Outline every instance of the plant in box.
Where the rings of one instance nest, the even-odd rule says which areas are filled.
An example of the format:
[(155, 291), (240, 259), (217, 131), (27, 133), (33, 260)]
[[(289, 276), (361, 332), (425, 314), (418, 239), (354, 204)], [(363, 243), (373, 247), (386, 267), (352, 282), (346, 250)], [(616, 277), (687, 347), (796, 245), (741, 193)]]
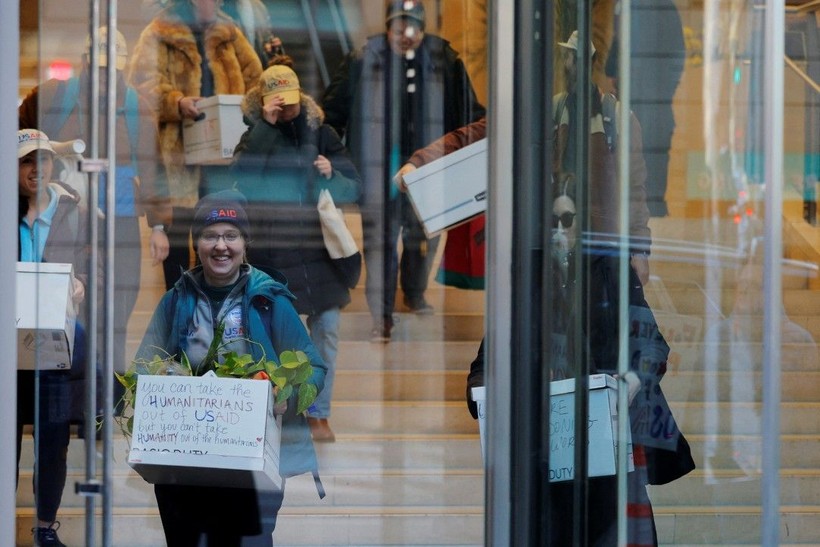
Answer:
[[(308, 382), (313, 373), (313, 367), (304, 351), (288, 350), (281, 352), (278, 363), (267, 359), (264, 354), (257, 361), (249, 353), (239, 354), (233, 351), (225, 351), (221, 341), (225, 326), (221, 323), (214, 333), (214, 338), (204, 360), (196, 372), (200, 376), (212, 370), (219, 377), (261, 379), (270, 381), (274, 392), (276, 405), (285, 402), (295, 393), (297, 394), (297, 413), (305, 412), (313, 403), (317, 396), (316, 386)], [(156, 355), (149, 361), (143, 360), (135, 360), (129, 370), (123, 375), (115, 373), (118, 381), (124, 386), (125, 392), (121, 400), (123, 412), (117, 419), (125, 435), (130, 436), (133, 429), (133, 412), (138, 376), (143, 374), (158, 375), (193, 376), (194, 372), (186, 354), (183, 351), (178, 362), (173, 355), (164, 356)], [(248, 343), (256, 343), (249, 339)]]

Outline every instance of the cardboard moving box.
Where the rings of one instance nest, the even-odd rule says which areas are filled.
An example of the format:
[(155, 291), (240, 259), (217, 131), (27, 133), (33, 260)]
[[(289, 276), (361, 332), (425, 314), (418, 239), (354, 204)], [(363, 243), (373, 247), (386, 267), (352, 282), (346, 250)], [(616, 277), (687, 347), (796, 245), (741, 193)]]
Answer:
[[(618, 443), (617, 396), (617, 380), (611, 376), (603, 374), (595, 374), (588, 377), (589, 396), (588, 431), (588, 477), (594, 477), (614, 475), (616, 470)], [(550, 382), (550, 434), (549, 479), (551, 483), (574, 479), (575, 418), (575, 378)], [(631, 433), (628, 433), (628, 460), (627, 464), (629, 472), (634, 470)]]
[(76, 313), (72, 300), (73, 286), (73, 268), (72, 264), (48, 263), (18, 262), (16, 269), (16, 312), (18, 369), (31, 370), (70, 369), (72, 359)]
[(410, 200), (428, 238), (465, 222), (486, 211), (487, 171), (487, 139), (482, 139), (425, 165), (408, 174), (404, 178)]
[(183, 139), (185, 155), (185, 164), (190, 165), (210, 164), (215, 165), (225, 165), (231, 163), (236, 145), (247, 128), (243, 120), (241, 109), (242, 95), (217, 95), (197, 101), (197, 107), (201, 113), (200, 119), (195, 121), (187, 118), (183, 121)]
[(210, 373), (204, 376), (139, 376), (134, 407), (134, 420), (128, 462), (147, 482), (157, 484), (180, 484), (281, 490), (281, 478), (279, 474), (279, 454), (281, 438), (281, 418), (274, 416), (271, 383), (267, 381), (216, 377)]
[[(601, 374), (589, 376), (589, 413), (588, 476), (593, 477), (614, 475), (616, 471), (617, 451), (617, 382), (612, 376)], [(550, 382), (550, 435), (549, 478), (550, 482), (559, 482), (574, 479), (575, 413), (574, 401), (575, 379)], [(471, 391), (472, 398), (477, 404), (482, 456), (486, 458), (487, 435), (486, 428), (486, 387), (474, 387)], [(631, 434), (627, 438), (628, 447), (628, 471), (634, 471)]]

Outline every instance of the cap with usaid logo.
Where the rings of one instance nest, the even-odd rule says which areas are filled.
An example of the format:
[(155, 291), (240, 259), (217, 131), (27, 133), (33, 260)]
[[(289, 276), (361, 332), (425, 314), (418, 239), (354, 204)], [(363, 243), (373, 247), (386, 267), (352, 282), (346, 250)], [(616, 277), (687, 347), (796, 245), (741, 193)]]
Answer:
[(18, 159), (22, 158), (35, 150), (44, 150), (52, 153), (56, 153), (51, 145), (48, 137), (44, 132), (34, 129), (24, 129), (18, 131)]
[(300, 84), (296, 73), (290, 68), (284, 65), (275, 65), (266, 69), (261, 76), (262, 99), (265, 104), (275, 96), (281, 96), (284, 100), (284, 105), (298, 104), (300, 101)]

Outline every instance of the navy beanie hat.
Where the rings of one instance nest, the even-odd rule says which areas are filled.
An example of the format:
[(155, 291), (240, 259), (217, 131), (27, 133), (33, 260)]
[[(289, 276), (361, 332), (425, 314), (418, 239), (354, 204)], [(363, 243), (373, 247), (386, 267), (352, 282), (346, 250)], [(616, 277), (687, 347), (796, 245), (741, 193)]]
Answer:
[(196, 205), (192, 228), (192, 234), (195, 241), (204, 229), (210, 225), (222, 222), (233, 224), (241, 231), (245, 239), (249, 239), (250, 233), (250, 225), (245, 208), (247, 201), (244, 195), (236, 191), (230, 190), (225, 190), (203, 196)]

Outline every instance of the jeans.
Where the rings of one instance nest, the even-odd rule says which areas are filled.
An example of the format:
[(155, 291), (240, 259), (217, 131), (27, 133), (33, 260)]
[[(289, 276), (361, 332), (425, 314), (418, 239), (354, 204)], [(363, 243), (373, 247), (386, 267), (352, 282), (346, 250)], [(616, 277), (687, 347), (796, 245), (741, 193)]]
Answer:
[(312, 341), (327, 367), (327, 373), (325, 379), (324, 387), (308, 411), (308, 416), (316, 418), (329, 418), (331, 402), (336, 369), (336, 359), (338, 350), (340, 315), (340, 307), (334, 307), (314, 315), (308, 315), (307, 324)]
[[(399, 270), (401, 274), (401, 287), (407, 300), (417, 300), (423, 298), (428, 284), (429, 277), (439, 240), (438, 236), (428, 240), (406, 194), (400, 194), (396, 199), (390, 200), (382, 211), (363, 210), (364, 256), (366, 268), (366, 296), (373, 321), (379, 322), (392, 316), (395, 308), (395, 299), (398, 282)], [(402, 239), (403, 250), (400, 265), (398, 257), (397, 245), (400, 234)]]
[(18, 479), (24, 424), (34, 424), (35, 454), (35, 464), (33, 482), (38, 521), (51, 522), (56, 519), (67, 477), (67, 454), (70, 436), (69, 410), (70, 406), (69, 373), (65, 371), (33, 371), (23, 370), (17, 372), (17, 451)]

